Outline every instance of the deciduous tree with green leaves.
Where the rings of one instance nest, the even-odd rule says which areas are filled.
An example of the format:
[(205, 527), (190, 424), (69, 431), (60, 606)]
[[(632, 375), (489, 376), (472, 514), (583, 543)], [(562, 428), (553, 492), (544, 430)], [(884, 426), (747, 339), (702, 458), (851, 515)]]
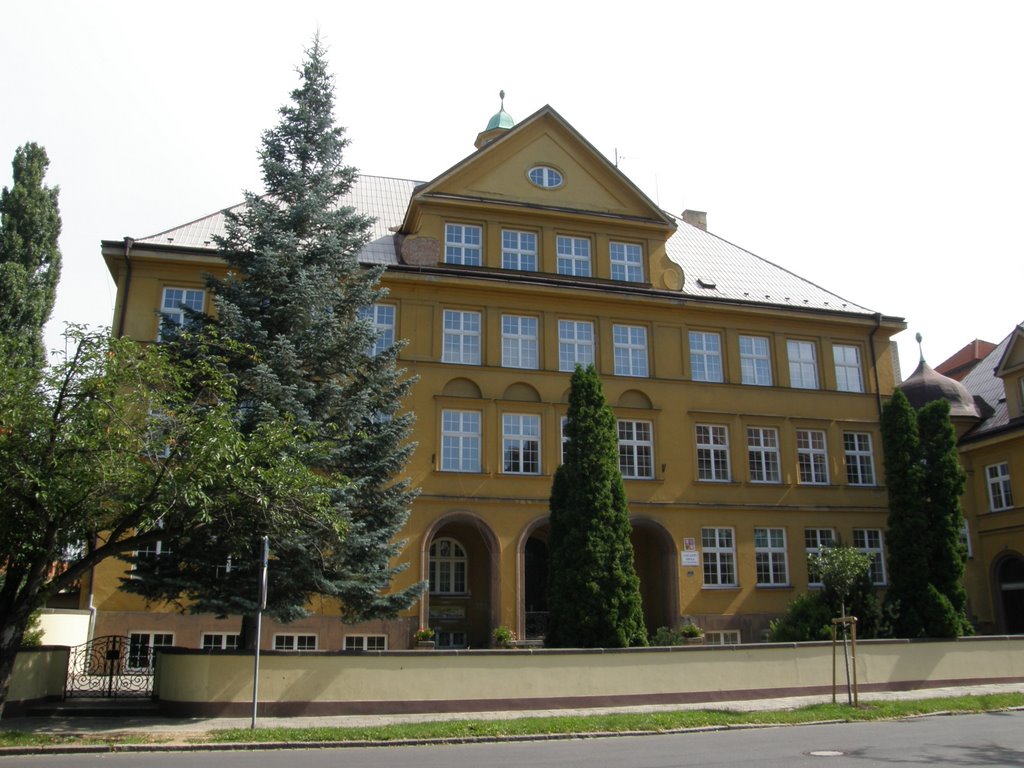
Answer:
[[(414, 445), (408, 442), (413, 416), (397, 412), (412, 383), (396, 363), (399, 344), (380, 349), (376, 330), (366, 314), (386, 294), (378, 284), (383, 268), (360, 264), (357, 257), (367, 241), (371, 220), (340, 203), (356, 179), (356, 169), (344, 163), (345, 132), (334, 119), (334, 82), (327, 65), (324, 46), (316, 38), (299, 72), (300, 81), (276, 126), (264, 133), (260, 155), (265, 190), (262, 194), (246, 193), (243, 208), (228, 212), (226, 234), (217, 240), (218, 254), (230, 268), (227, 277), (207, 281), (215, 297), (217, 318), (191, 316), (191, 322), (255, 349), (255, 354), (232, 357), (228, 366), (237, 383), (240, 421), (245, 432), (286, 415), (309, 435), (301, 452), (330, 494), (333, 514), (331, 531), (297, 518), (287, 530), (222, 531), (213, 540), (177, 530), (168, 538), (173, 555), (140, 565), (145, 577), (125, 582), (125, 588), (153, 599), (185, 600), (190, 612), (243, 615), (242, 644), (252, 648), (257, 605), (251, 594), (237, 592), (235, 578), (249, 578), (259, 536), (268, 534), (279, 587), (270, 590), (268, 611), (281, 622), (305, 616), (311, 597), (321, 595), (339, 599), (346, 620), (389, 617), (413, 603), (422, 592), (420, 584), (395, 590), (392, 579), (405, 566), (395, 563), (403, 544), (396, 539), (408, 516), (415, 490), (401, 476)], [(191, 353), (185, 345), (178, 345), (186, 358)]]
[(550, 647), (623, 647), (647, 645), (638, 578), (635, 569), (627, 500), (619, 467), (616, 419), (605, 399), (599, 376), (592, 365), (585, 368), (577, 366), (571, 380), (564, 461), (555, 473), (550, 500), (550, 554), (548, 603), (549, 613), (544, 645)]
[(58, 204), (59, 189), (44, 185), (44, 177), (50, 162), (44, 148), (34, 143), (27, 143), (17, 149), (13, 161), (13, 185), (0, 191), (0, 332), (9, 338), (5, 357), (0, 364), (27, 365), (39, 370), (46, 362), (42, 330), (52, 311), (61, 269), (61, 256), (58, 244), (61, 226)]
[[(201, 538), (244, 524), (283, 525), (282, 521), (305, 519), (331, 525), (328, 497), (317, 476), (295, 455), (296, 433), (291, 419), (268, 421), (244, 435), (238, 428), (232, 382), (212, 353), (172, 364), (164, 347), (111, 339), (107, 331), (91, 333), (72, 327), (65, 356), (53, 367), (0, 366), (0, 716), (6, 697), (15, 658), (33, 614), (51, 596), (74, 585), (101, 561), (132, 551), (148, 549), (168, 531), (184, 529)], [(0, 352), (10, 339), (0, 334)]]

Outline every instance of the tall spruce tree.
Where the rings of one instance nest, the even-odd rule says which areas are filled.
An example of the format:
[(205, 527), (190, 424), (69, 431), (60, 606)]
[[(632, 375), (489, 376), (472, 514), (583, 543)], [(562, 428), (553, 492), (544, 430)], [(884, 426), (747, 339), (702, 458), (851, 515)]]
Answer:
[(43, 328), (52, 311), (61, 269), (61, 256), (58, 244), (61, 226), (58, 204), (59, 188), (44, 186), (44, 177), (50, 162), (44, 148), (34, 143), (27, 143), (17, 149), (13, 161), (13, 185), (0, 191), (0, 333), (9, 338), (6, 364), (24, 364), (40, 370), (46, 363)]
[(949, 419), (949, 404), (945, 400), (935, 401), (916, 413), (904, 394), (898, 389), (883, 410), (882, 427), (887, 484), (890, 504), (888, 539), (889, 586), (884, 607), (894, 636), (901, 637), (955, 637), (972, 631), (966, 616), (966, 591), (962, 584), (965, 554), (959, 539), (963, 521), (959, 500), (964, 487), (964, 474), (957, 457), (955, 433)]
[[(299, 72), (301, 82), (280, 112), (281, 122), (264, 133), (260, 155), (265, 193), (246, 193), (244, 208), (227, 214), (226, 234), (217, 241), (220, 256), (230, 268), (227, 278), (207, 281), (215, 296), (217, 319), (193, 317), (195, 324), (253, 348), (256, 354), (237, 356), (228, 365), (237, 379), (241, 422), (247, 431), (284, 416), (293, 420), (297, 429), (313, 435), (295, 448), (319, 475), (333, 503), (334, 523), (326, 528), (297, 518), (284, 527), (266, 528), (255, 518), (249, 530), (225, 531), (221, 537), (194, 537), (179, 531), (168, 542), (173, 553), (126, 583), (126, 588), (151, 598), (186, 599), (188, 611), (255, 616), (256, 606), (254, 549), (259, 535), (270, 535), (272, 555), (268, 611), (278, 620), (289, 621), (304, 615), (312, 595), (339, 598), (346, 620), (388, 617), (417, 600), (421, 586), (391, 590), (392, 579), (403, 567), (392, 563), (402, 548), (396, 537), (406, 520), (415, 491), (400, 476), (414, 447), (408, 441), (413, 416), (396, 412), (412, 382), (396, 364), (398, 346), (375, 351), (377, 332), (362, 313), (385, 295), (378, 282), (383, 268), (362, 266), (357, 258), (373, 221), (338, 202), (355, 181), (357, 170), (344, 164), (345, 132), (334, 120), (334, 85), (319, 37), (313, 43)], [(252, 646), (251, 619), (243, 622), (243, 642)], [(187, 338), (180, 346), (189, 355)]]
[(594, 366), (577, 367), (571, 379), (564, 462), (555, 473), (550, 502), (549, 618), (544, 645), (551, 647), (623, 647), (647, 645), (638, 578), (635, 570), (627, 501), (618, 462), (617, 434), (615, 416), (605, 400), (602, 386)]

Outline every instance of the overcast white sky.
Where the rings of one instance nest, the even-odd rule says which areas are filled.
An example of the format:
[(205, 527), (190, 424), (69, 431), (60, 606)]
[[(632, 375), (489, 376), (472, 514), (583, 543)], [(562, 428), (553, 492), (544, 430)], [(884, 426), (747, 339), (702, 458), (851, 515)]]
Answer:
[(47, 342), (56, 347), (64, 321), (110, 325), (115, 291), (99, 253), (100, 240), (147, 236), (239, 202), (243, 188), (259, 192), (258, 141), (297, 82), (295, 70), (317, 28), (327, 41), (337, 82), (337, 117), (353, 141), (346, 158), (366, 173), (427, 181), (466, 156), (506, 90), (505, 109), (520, 120), (548, 102), (610, 159), (619, 151), (621, 169), (662, 207), (677, 214), (687, 207), (709, 212), (709, 230), (872, 310), (906, 318), (909, 329), (898, 337), (904, 376), (918, 364), (914, 332), (925, 335), (925, 355), (933, 366), (976, 337), (998, 342), (1024, 319), (1021, 215), (1024, 210), (1024, 2), (663, 2), (364, 2), (73, 2), (0, 0), (0, 185), (10, 186), (12, 153), (27, 140), (44, 144), (52, 161), (47, 182), (61, 186), (63, 278)]

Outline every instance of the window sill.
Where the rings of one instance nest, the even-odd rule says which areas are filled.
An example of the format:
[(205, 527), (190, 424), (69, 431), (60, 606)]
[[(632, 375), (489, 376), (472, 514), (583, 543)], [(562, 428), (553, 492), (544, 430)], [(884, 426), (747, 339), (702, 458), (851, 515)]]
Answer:
[(716, 591), (739, 591), (740, 589), (739, 584), (710, 585), (705, 584), (701, 586), (703, 590)]
[(789, 590), (793, 589), (793, 586), (790, 582), (785, 584), (756, 584), (754, 588), (761, 590)]

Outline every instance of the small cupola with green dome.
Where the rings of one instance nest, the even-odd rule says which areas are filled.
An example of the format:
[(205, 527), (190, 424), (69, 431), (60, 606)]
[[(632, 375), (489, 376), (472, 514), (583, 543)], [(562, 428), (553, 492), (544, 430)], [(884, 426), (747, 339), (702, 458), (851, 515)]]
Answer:
[(501, 101), (499, 110), (496, 114), (492, 116), (484, 130), (478, 134), (475, 144), (476, 148), (480, 149), (515, 126), (515, 122), (511, 115), (504, 110), (504, 101), (505, 93), (502, 89), (499, 94)]

